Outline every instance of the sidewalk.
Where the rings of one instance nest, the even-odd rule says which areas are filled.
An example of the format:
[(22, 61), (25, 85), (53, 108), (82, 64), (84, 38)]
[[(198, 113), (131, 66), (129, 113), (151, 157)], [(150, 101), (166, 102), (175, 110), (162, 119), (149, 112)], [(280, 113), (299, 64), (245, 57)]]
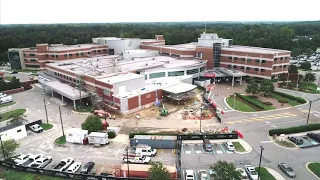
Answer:
[(263, 167), (267, 169), (267, 170), (275, 179), (280, 180), (286, 180), (283, 176), (276, 171), (270, 168), (266, 167)]

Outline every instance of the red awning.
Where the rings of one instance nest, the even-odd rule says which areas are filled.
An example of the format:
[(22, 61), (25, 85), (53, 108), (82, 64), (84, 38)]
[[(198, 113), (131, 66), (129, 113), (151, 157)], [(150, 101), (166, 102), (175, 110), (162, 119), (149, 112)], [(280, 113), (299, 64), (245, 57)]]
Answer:
[(213, 78), (215, 77), (215, 74), (204, 74), (204, 77), (208, 77)]

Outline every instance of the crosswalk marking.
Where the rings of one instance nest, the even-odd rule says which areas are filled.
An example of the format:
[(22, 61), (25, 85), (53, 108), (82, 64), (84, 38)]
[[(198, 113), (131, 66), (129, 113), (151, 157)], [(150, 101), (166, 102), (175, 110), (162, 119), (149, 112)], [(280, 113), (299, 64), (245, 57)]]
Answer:
[(296, 114), (288, 113), (280, 113), (282, 114), (268, 115), (270, 116), (255, 117), (242, 120), (240, 120), (225, 122), (228, 124), (232, 124), (245, 123), (257, 121), (262, 121), (269, 120), (269, 121), (271, 120), (283, 118), (292, 117), (298, 116)]

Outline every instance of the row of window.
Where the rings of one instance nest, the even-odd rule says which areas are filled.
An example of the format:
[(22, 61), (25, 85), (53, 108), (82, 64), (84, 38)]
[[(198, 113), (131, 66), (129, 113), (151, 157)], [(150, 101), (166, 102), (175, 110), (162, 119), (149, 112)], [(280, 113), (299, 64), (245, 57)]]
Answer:
[[(35, 59), (30, 59), (29, 61), (33, 62), (37, 62), (37, 60)], [(26, 62), (29, 60), (25, 59)]]
[[(247, 60), (248, 63), (250, 63), (252, 59), (248, 58), (247, 59), (245, 58), (240, 58), (241, 61), (245, 62)], [(261, 63), (266, 63), (266, 60), (255, 59), (256, 64), (257, 63), (260, 63), (261, 60)], [(238, 57), (234, 57), (230, 56), (228, 58), (229, 60), (233, 60), (232, 59), (236, 61), (237, 59), (238, 61)]]
[(58, 77), (63, 78), (67, 80), (71, 81), (75, 83), (80, 83), (78, 82), (80, 81), (68, 76), (55, 72), (54, 71), (54, 75)]
[[(44, 56), (49, 57), (50, 56), (54, 58), (54, 57), (58, 58), (60, 56), (58, 55), (49, 55), (47, 54)], [(75, 53), (76, 56), (83, 55), (84, 55), (84, 52), (80, 52), (82, 53)], [(69, 57), (67, 56), (72, 57), (73, 54), (64, 54), (64, 57)], [(93, 50), (92, 52), (97, 53), (98, 52), (99, 53), (102, 51), (100, 50)], [(103, 52), (106, 53), (107, 53), (107, 49), (104, 49)], [(37, 56), (34, 54), (29, 54), (29, 56)], [(88, 52), (87, 53), (88, 55), (92, 53), (90, 52)], [(24, 55), (25, 56), (26, 56), (25, 52)]]
[(33, 68), (40, 68), (40, 65), (32, 64), (25, 64), (26, 67)]
[[(280, 57), (279, 59), (282, 60), (286, 60), (290, 58), (288, 57)], [(277, 61), (278, 59), (278, 58), (274, 58), (274, 61)]]
[[(164, 72), (159, 72), (155, 73), (150, 73), (149, 75), (149, 79), (164, 77), (166, 77), (166, 73)], [(168, 77), (181, 76), (183, 76), (185, 74), (184, 71), (170, 71), (172, 72), (168, 72)], [(189, 75), (199, 73), (199, 71), (202, 72), (205, 70), (205, 67), (201, 67), (200, 70), (197, 68), (189, 70), (187, 70), (187, 75)], [(147, 75), (145, 75), (145, 79), (147, 79)]]
[(273, 69), (282, 68), (282, 67), (285, 68), (288, 66), (286, 65), (282, 65), (284, 66), (274, 66)]
[[(241, 71), (242, 70), (246, 69), (247, 70), (251, 70), (251, 67), (248, 67), (240, 66)], [(228, 65), (228, 68), (232, 68), (235, 69), (239, 66), (235, 65)], [(259, 70), (259, 68), (252, 68), (256, 71), (259, 71)], [(262, 72), (265, 72), (265, 69), (261, 69), (260, 71)]]

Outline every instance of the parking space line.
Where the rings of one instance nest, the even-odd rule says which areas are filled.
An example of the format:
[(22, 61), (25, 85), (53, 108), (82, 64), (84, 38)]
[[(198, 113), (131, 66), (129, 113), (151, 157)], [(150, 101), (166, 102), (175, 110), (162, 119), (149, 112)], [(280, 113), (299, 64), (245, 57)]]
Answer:
[(80, 149), (84, 146), (82, 144), (78, 149)]
[(192, 154), (195, 154), (195, 152), (192, 145), (190, 145)]
[(219, 144), (219, 145), (221, 148), (223, 152), (223, 153), (227, 153), (223, 146), (221, 145), (223, 144)]
[(101, 174), (101, 173), (104, 169), (104, 167), (101, 168), (103, 169), (101, 169), (99, 174)]
[(104, 150), (106, 152), (109, 147), (108, 145)]
[(195, 180), (198, 180), (198, 175), (197, 170), (194, 170), (194, 172)]

